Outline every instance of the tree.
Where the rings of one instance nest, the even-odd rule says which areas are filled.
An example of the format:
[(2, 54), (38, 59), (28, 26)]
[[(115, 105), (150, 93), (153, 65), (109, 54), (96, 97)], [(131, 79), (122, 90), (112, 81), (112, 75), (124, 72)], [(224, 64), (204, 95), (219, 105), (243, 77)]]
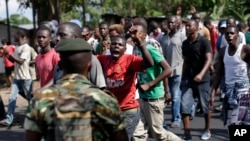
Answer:
[(234, 0), (226, 0), (226, 2), (224, 14), (227, 16), (231, 16), (233, 17), (241, 22), (246, 22), (247, 18), (249, 18), (250, 16), (250, 9), (247, 7), (250, 5), (250, 1), (248, 0), (242, 0), (238, 1)]
[[(16, 26), (18, 26), (24, 24), (31, 24), (32, 22), (26, 17), (22, 16), (18, 14), (12, 14), (9, 18), (10, 24)], [(2, 21), (6, 23), (7, 21), (7, 19), (3, 19)]]
[(16, 1), (20, 3), (20, 8), (27, 8), (29, 7), (33, 9), (33, 12), (35, 12), (33, 16), (37, 16), (38, 21), (36, 22), (41, 23), (43, 21), (48, 20), (55, 19), (59, 21), (60, 21), (60, 0), (18, 0)]
[(104, 0), (70, 0), (72, 1), (64, 0), (18, 0), (16, 1), (20, 3), (20, 7), (25, 8), (30, 7), (34, 9), (35, 15), (33, 16), (37, 15), (38, 19), (37, 23), (39, 24), (43, 21), (50, 20), (54, 19), (60, 22), (61, 20), (66, 21), (73, 18), (78, 18), (76, 19), (82, 20), (83, 23), (85, 23), (85, 13), (89, 13), (94, 20), (96, 20), (96, 17), (100, 18), (100, 12), (96, 9), (95, 8), (99, 7), (103, 5)]
[(160, 16), (166, 16), (176, 14), (177, 8), (181, 9), (181, 14), (184, 18), (189, 14), (191, 6), (195, 7), (197, 11), (201, 12), (203, 17), (207, 18), (218, 19), (224, 16), (233, 16), (237, 19), (241, 21), (245, 21), (250, 15), (248, 14), (250, 11), (247, 6), (250, 4), (250, 0), (185, 0), (70, 0), (72, 1), (64, 0), (18, 0), (23, 7), (33, 7), (38, 17), (38, 24), (42, 21), (47, 20), (55, 19), (59, 21), (68, 21), (69, 19), (76, 18), (82, 21), (83, 25), (86, 21), (85, 16), (86, 13), (89, 13), (91, 17), (91, 23), (95, 25), (99, 22), (101, 14), (110, 13), (117, 14), (121, 16), (143, 16), (147, 17)]

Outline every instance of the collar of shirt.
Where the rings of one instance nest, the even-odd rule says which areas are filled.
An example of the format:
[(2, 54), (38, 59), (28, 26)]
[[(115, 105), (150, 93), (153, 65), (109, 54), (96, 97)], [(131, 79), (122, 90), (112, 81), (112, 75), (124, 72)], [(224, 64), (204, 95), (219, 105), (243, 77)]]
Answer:
[(74, 81), (76, 82), (79, 81), (77, 82), (84, 81), (88, 83), (90, 84), (92, 83), (88, 80), (86, 76), (81, 75), (81, 74), (74, 73), (72, 74), (65, 74), (67, 75), (63, 76), (62, 81), (72, 81), (70, 82)]

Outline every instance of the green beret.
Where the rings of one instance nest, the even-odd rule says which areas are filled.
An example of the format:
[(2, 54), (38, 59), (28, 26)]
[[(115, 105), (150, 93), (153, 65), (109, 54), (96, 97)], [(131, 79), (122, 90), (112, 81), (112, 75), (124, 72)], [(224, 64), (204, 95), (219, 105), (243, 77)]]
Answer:
[(59, 42), (56, 46), (56, 48), (55, 48), (57, 52), (61, 52), (76, 51), (92, 51), (93, 49), (85, 40), (80, 38), (75, 38), (77, 39), (65, 39)]

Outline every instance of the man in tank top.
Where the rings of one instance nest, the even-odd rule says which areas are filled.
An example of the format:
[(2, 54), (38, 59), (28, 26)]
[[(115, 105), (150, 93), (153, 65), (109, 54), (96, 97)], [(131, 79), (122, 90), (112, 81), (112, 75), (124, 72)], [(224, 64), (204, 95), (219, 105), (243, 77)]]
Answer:
[(250, 119), (246, 117), (250, 114), (249, 108), (250, 108), (249, 80), (248, 73), (248, 65), (250, 61), (250, 47), (246, 45), (242, 44), (236, 44), (239, 37), (239, 30), (235, 25), (231, 25), (226, 27), (225, 37), (229, 45), (221, 49), (219, 53), (217, 69), (215, 79), (211, 91), (211, 100), (209, 106), (211, 110), (213, 108), (214, 96), (218, 87), (223, 76), (225, 77), (225, 85), (223, 89), (225, 89), (225, 97), (223, 103), (223, 118), (224, 124), (231, 125), (237, 125), (241, 124), (250, 125)]

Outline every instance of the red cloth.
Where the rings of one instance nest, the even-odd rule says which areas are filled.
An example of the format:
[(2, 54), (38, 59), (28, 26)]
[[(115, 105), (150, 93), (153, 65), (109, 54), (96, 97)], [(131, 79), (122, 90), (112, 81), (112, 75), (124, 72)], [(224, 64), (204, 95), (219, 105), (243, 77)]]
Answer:
[(211, 40), (210, 41), (212, 49), (213, 56), (215, 54), (216, 50), (216, 45), (218, 38), (219, 34), (218, 36), (218, 32), (216, 28), (214, 27), (213, 26), (211, 30), (210, 28), (210, 38)]
[[(14, 66), (14, 63), (9, 60), (5, 55), (4, 57), (4, 63), (5, 67), (10, 67)], [(11, 45), (6, 46), (5, 48), (9, 53), (10, 54), (14, 54), (15, 46)]]
[(48, 83), (53, 77), (53, 72), (60, 59), (59, 54), (53, 49), (50, 50), (50, 51), (44, 54), (38, 54), (38, 56), (36, 58), (36, 66), (37, 74), (40, 79), (40, 86), (42, 87)]
[(118, 101), (120, 106), (121, 110), (126, 110), (135, 108), (139, 107), (139, 103), (138, 102), (135, 98), (135, 94), (136, 88), (135, 84), (136, 76), (136, 72), (143, 71), (144, 71), (142, 67), (141, 66), (143, 59), (139, 57), (132, 55), (124, 54), (119, 60), (115, 61), (113, 61), (111, 56), (103, 55), (101, 55), (97, 56), (102, 66), (105, 76), (107, 84), (107, 88), (114, 94)]

